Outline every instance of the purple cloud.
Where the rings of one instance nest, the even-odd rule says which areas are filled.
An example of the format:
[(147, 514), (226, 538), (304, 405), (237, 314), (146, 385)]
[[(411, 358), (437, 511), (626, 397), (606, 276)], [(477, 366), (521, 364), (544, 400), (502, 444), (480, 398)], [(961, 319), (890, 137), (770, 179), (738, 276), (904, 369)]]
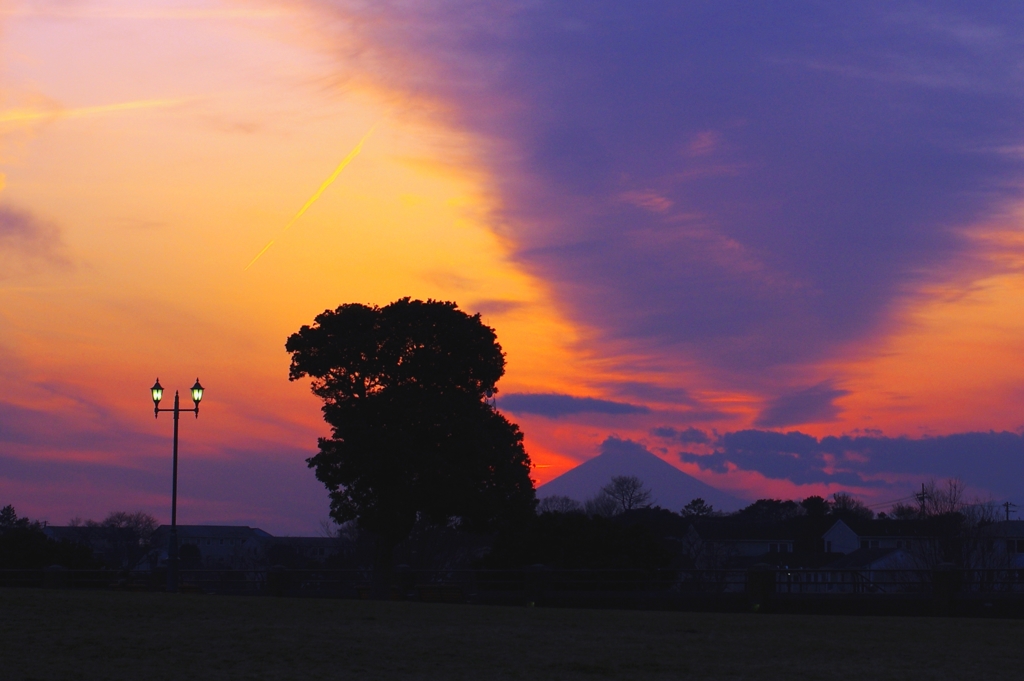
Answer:
[[(1022, 96), (1016, 54), (1024, 29), (1024, 7), (1010, 3), (975, 4), (793, 1), (755, 6), (730, 0), (715, 3), (576, 1), (554, 3), (384, 2), (367, 4), (335, 0), (316, 7), (333, 7), (353, 22), (365, 61), (385, 81), (418, 97), (442, 100), (449, 122), (478, 136), (504, 210), (501, 217), (521, 264), (547, 281), (570, 314), (609, 339), (642, 341), (645, 347), (699, 359), (736, 387), (771, 386), (774, 366), (814, 363), (889, 327), (893, 305), (929, 279), (950, 276), (968, 265), (968, 247), (955, 229), (984, 218), (1021, 194), (1022, 157), (1005, 152), (1021, 143)], [(782, 422), (786, 404), (764, 414), (766, 422)]]
[(707, 432), (690, 426), (682, 431), (673, 427), (658, 427), (651, 430), (652, 435), (659, 438), (673, 440), (683, 444), (708, 444), (712, 441)]
[(511, 393), (498, 398), (498, 407), (511, 413), (534, 414), (554, 418), (576, 414), (593, 413), (613, 415), (647, 414), (650, 410), (645, 406), (588, 397), (582, 397), (553, 393)]
[(721, 435), (714, 445), (714, 453), (706, 455), (684, 452), (679, 453), (681, 461), (698, 465), (701, 469), (721, 473), (727, 472), (730, 463), (741, 470), (756, 471), (770, 478), (788, 480), (798, 484), (831, 483), (852, 487), (886, 487), (885, 478), (914, 476), (942, 478), (962, 476), (968, 484), (1003, 498), (1021, 500), (1024, 496), (1019, 481), (1024, 478), (1024, 435), (1010, 432), (973, 432), (921, 438), (887, 437), (880, 435), (830, 436), (819, 439), (799, 432), (783, 433), (759, 430), (744, 430)]
[(779, 396), (769, 401), (757, 418), (754, 425), (759, 427), (774, 428), (798, 424), (827, 422), (836, 420), (839, 415), (839, 407), (834, 404), (835, 400), (850, 393), (849, 391), (835, 388), (829, 381), (814, 386)]
[[(7, 259), (14, 257), (21, 259), (26, 257), (37, 258), (63, 263), (64, 259), (60, 255), (62, 244), (59, 232), (55, 227), (40, 220), (28, 213), (0, 205), (0, 258)], [(0, 278), (4, 275), (0, 271)]]
[(631, 381), (606, 382), (605, 387), (622, 396), (659, 403), (665, 403), (695, 407), (707, 408), (691, 396), (689, 392), (682, 388), (676, 387), (668, 387), (645, 382)]

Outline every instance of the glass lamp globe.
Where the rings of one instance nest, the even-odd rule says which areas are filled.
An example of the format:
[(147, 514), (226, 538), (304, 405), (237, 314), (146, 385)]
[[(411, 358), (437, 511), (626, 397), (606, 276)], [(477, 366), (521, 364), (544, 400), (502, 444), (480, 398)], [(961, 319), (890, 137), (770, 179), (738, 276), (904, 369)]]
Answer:
[(203, 396), (204, 389), (197, 378), (195, 383), (191, 389), (191, 394), (193, 402), (198, 405), (201, 400)]
[(152, 398), (155, 404), (159, 404), (162, 399), (163, 389), (158, 378), (155, 383), (151, 389)]

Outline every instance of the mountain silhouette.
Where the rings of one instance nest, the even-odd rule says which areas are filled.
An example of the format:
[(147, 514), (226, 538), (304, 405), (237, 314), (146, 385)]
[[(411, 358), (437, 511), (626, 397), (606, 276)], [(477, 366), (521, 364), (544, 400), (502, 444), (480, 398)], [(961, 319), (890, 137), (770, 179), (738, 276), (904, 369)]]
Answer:
[(613, 476), (622, 475), (635, 476), (643, 481), (646, 487), (652, 491), (652, 504), (677, 512), (685, 505), (698, 496), (718, 510), (731, 511), (744, 507), (749, 503), (702, 482), (667, 463), (636, 442), (609, 437), (601, 446), (601, 454), (583, 463), (541, 486), (537, 490), (537, 499), (552, 496), (564, 496), (583, 502), (597, 494), (602, 487), (608, 484)]

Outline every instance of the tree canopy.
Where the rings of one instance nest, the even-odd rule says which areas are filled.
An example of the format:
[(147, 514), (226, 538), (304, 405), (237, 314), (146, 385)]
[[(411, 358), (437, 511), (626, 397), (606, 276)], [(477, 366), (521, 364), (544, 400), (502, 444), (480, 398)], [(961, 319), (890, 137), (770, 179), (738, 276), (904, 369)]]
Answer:
[(13, 505), (9, 504), (0, 509), (0, 528), (26, 527), (30, 524), (30, 520), (26, 517), (19, 518)]
[(686, 518), (699, 519), (711, 516), (715, 514), (714, 507), (702, 498), (698, 497), (693, 499), (682, 508), (681, 515)]
[(800, 506), (805, 510), (808, 516), (816, 518), (821, 518), (827, 516), (832, 509), (830, 502), (820, 496), (812, 495), (800, 502)]
[(487, 402), (504, 370), (504, 356), (493, 330), (482, 323), (479, 315), (467, 315), (451, 302), (409, 300), (405, 298), (383, 307), (347, 304), (321, 314), (289, 338), (285, 347), (291, 355), (290, 380), (312, 377), (312, 391), (323, 400), (322, 411), (333, 435), (319, 440), (319, 453), (306, 461), (330, 492), (332, 518), (339, 523), (355, 520), (359, 526), (374, 533), (386, 548), (406, 538), (419, 517), (441, 524), (455, 523), (469, 529), (489, 529), (517, 516), (532, 513), (536, 502), (522, 432)]
[(620, 512), (627, 511), (648, 506), (652, 495), (651, 491), (645, 487), (643, 481), (636, 476), (614, 475), (609, 483), (602, 488), (602, 492), (615, 501)]
[(570, 497), (558, 495), (554, 495), (543, 498), (539, 502), (536, 509), (538, 514), (547, 513), (585, 513), (584, 505)]
[(737, 518), (746, 522), (765, 524), (777, 523), (800, 515), (801, 507), (795, 501), (774, 499), (759, 499), (736, 513)]
[(833, 494), (833, 502), (831, 502), (831, 514), (840, 517), (849, 517), (869, 520), (874, 517), (874, 512), (862, 502), (844, 491)]
[(69, 527), (76, 528), (77, 540), (91, 547), (96, 555), (102, 559), (108, 566), (123, 569), (132, 569), (151, 551), (150, 540), (158, 525), (157, 519), (142, 510), (132, 512), (112, 511), (101, 521), (73, 519), (69, 522)]

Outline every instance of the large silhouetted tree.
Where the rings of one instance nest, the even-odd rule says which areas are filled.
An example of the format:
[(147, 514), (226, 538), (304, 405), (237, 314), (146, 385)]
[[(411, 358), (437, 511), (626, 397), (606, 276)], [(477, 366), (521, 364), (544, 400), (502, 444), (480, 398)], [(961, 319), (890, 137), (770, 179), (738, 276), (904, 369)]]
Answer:
[(496, 392), (495, 384), (504, 372), (504, 357), (493, 330), (449, 302), (411, 300), (406, 297), (382, 308), (350, 303), (324, 312), (289, 338), (285, 347), (291, 355), (290, 380), (311, 376), (313, 392), (324, 401), (322, 410), (333, 437), (319, 439), (319, 453), (307, 461), (330, 492), (332, 518), (339, 523), (354, 520), (377, 539), (377, 568), (388, 569), (395, 545), (408, 536), (418, 518), (436, 523), (485, 530), (533, 513), (535, 495), (521, 430), (490, 406), (486, 398)]

